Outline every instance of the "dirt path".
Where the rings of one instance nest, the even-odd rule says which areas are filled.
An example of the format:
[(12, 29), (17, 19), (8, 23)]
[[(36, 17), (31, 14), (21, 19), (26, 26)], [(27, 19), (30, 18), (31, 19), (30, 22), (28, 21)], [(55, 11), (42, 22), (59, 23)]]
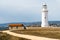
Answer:
[(13, 32), (7, 31), (1, 31), (4, 32), (10, 35), (17, 36), (15, 37), (20, 37), (33, 40), (58, 40), (60, 39), (55, 39), (42, 37), (34, 36), (30, 35), (18, 34)]

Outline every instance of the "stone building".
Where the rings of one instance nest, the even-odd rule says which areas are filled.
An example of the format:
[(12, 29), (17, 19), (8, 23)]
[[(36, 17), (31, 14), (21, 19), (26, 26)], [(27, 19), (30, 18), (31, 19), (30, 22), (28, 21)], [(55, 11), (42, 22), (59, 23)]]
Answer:
[(26, 27), (22, 24), (9, 24), (9, 29), (12, 30), (17, 30), (26, 29)]

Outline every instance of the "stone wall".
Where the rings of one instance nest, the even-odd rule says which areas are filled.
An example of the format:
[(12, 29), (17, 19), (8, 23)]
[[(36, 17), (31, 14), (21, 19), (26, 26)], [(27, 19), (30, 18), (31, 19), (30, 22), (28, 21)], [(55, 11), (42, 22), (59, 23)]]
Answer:
[(10, 28), (12, 27), (9, 27), (9, 30), (20, 30), (25, 28), (23, 27), (17, 27), (19, 28), (14, 27)]

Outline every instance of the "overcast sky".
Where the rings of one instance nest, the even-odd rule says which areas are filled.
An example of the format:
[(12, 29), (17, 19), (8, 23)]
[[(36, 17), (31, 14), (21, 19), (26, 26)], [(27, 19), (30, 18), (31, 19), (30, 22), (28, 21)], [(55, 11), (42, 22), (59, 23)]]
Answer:
[(0, 23), (4, 23), (15, 22), (32, 22), (41, 21), (41, 15), (42, 3), (45, 2), (47, 3), (49, 12), (48, 15), (49, 15), (48, 18), (49, 21), (57, 21), (55, 20), (60, 21), (60, 0), (0, 0)]

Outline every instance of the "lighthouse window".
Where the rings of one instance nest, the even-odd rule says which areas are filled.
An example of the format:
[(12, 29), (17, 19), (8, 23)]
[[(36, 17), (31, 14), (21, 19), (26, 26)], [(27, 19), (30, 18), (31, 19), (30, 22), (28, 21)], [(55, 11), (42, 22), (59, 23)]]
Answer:
[(45, 17), (44, 17), (45, 19), (47, 18)]
[(42, 5), (45, 6), (47, 5)]

